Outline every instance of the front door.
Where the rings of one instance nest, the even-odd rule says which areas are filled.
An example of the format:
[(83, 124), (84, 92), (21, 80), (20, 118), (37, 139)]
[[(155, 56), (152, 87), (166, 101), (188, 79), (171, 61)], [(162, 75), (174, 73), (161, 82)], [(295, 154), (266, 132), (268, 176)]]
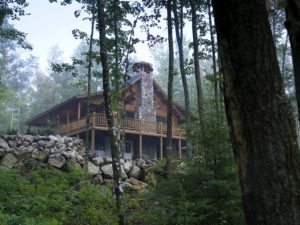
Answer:
[(131, 141), (125, 141), (124, 157), (124, 159), (132, 159), (133, 147), (133, 142)]

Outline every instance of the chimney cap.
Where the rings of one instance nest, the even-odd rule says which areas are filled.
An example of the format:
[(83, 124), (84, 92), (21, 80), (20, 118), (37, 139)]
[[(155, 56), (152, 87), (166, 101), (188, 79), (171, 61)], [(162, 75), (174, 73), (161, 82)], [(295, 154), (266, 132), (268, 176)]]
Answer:
[(139, 61), (141, 62), (137, 62), (132, 65), (132, 68), (134, 72), (140, 72), (142, 70), (146, 72), (146, 73), (150, 73), (153, 72), (153, 68), (152, 64), (144, 61)]

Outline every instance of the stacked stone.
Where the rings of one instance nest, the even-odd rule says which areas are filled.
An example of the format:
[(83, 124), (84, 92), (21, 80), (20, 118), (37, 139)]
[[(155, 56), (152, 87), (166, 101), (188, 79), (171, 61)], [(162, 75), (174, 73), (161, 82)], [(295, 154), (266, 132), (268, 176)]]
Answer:
[(85, 147), (83, 141), (77, 138), (54, 136), (53, 135), (47, 136), (16, 135), (5, 135), (0, 137), (0, 158), (1, 160), (0, 165), (9, 168), (21, 168), (25, 161), (31, 159), (38, 162), (51, 165), (52, 166), (60, 169), (64, 169), (68, 164), (72, 165), (76, 167), (80, 167), (84, 164), (84, 160), (83, 155), (85, 151)]
[[(51, 136), (12, 135), (0, 136), (0, 166), (11, 168), (24, 169), (24, 167), (35, 168), (36, 165), (43, 166), (49, 165), (63, 171), (70, 171), (74, 169), (87, 168), (88, 173), (92, 175), (97, 183), (101, 184), (110, 183), (113, 177), (112, 160), (109, 156), (104, 158), (98, 157), (94, 158), (90, 161), (85, 161), (84, 157), (85, 151), (85, 147), (84, 143), (81, 139), (69, 137)], [(126, 187), (135, 190), (141, 189), (147, 186), (147, 185), (141, 181), (149, 179), (149, 174), (148, 167), (154, 163), (155, 161), (139, 159), (137, 160), (125, 160), (121, 159), (121, 164), (123, 184)]]

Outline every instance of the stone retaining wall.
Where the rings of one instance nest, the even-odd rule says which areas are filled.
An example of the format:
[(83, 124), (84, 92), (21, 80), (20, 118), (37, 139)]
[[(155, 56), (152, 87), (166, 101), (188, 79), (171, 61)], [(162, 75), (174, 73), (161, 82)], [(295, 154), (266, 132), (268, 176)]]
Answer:
[[(93, 175), (96, 181), (100, 183), (110, 182), (113, 178), (112, 161), (110, 157), (101, 158), (101, 157), (94, 158), (86, 162), (84, 158), (85, 151), (85, 147), (84, 143), (81, 139), (69, 137), (51, 136), (12, 135), (2, 135), (0, 138), (0, 165), (7, 168), (28, 169), (32, 169), (37, 166), (51, 166), (64, 171), (70, 171), (76, 168), (86, 168), (89, 174)], [(148, 168), (151, 165), (156, 162), (150, 160), (144, 161), (143, 159), (135, 160), (125, 160), (121, 159), (121, 164), (123, 184), (125, 186), (134, 189), (147, 186), (142, 181), (149, 179)]]

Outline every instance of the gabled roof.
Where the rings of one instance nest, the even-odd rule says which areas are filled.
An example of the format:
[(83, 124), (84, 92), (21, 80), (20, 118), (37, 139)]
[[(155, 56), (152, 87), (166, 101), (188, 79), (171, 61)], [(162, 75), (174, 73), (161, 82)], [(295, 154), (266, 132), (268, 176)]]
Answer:
[[(27, 125), (39, 120), (48, 115), (49, 115), (59, 109), (61, 109), (69, 104), (82, 101), (82, 100), (87, 98), (87, 94), (84, 94), (80, 95), (74, 96), (52, 107), (41, 113), (26, 121), (25, 122), (24, 124)], [(141, 79), (141, 75), (137, 75), (139, 76), (132, 76), (127, 82), (127, 87), (126, 89), (130, 88), (130, 87)], [(178, 104), (174, 102), (173, 101), (173, 106), (174, 110), (175, 110), (184, 117), (185, 113), (185, 111), (183, 107)], [(153, 84), (161, 94), (166, 101), (167, 99), (167, 95), (155, 80), (153, 80)], [(92, 97), (99, 97), (103, 96), (103, 92), (100, 92), (92, 94)]]

